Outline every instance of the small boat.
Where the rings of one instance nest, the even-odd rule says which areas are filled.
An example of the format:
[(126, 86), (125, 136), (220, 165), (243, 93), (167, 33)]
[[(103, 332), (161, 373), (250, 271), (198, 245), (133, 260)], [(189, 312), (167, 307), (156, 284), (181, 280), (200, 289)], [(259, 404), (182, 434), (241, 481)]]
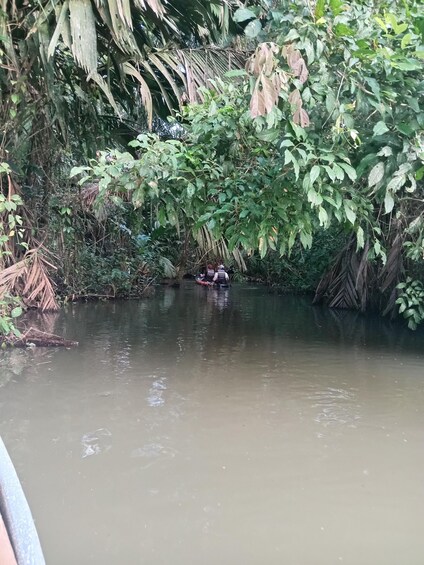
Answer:
[(45, 561), (38, 536), (29, 506), (12, 462), (3, 442), (0, 437), (0, 565), (45, 565)]
[(210, 281), (208, 281), (203, 278), (199, 276), (195, 278), (196, 285), (197, 284), (198, 284), (202, 286), (210, 287), (214, 285), (214, 283)]
[(195, 280), (196, 283), (202, 286), (208, 287), (212, 289), (218, 290), (223, 289), (227, 289), (230, 287), (229, 283), (219, 283), (210, 281), (206, 281), (204, 278), (200, 277), (196, 277)]

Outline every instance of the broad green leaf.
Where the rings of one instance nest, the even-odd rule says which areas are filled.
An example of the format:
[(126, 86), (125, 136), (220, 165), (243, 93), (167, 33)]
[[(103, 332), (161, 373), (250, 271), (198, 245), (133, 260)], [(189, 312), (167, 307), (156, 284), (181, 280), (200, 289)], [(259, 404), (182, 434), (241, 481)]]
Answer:
[(316, 179), (319, 177), (320, 173), (320, 166), (316, 165), (314, 165), (311, 170), (310, 173), (310, 179), (311, 185), (313, 185)]
[(357, 250), (360, 249), (364, 248), (364, 232), (362, 228), (362, 227), (359, 226), (356, 233), (357, 243)]
[(192, 183), (189, 183), (187, 186), (187, 195), (190, 200), (193, 196), (194, 196), (196, 188)]
[(374, 153), (370, 153), (364, 157), (360, 162), (356, 169), (356, 171), (359, 178), (363, 175), (364, 171), (368, 169), (370, 165), (374, 163), (377, 159), (376, 154)]
[(17, 337), (19, 338), (23, 335), (22, 334), (18, 328), (14, 327), (12, 329), (13, 334)]
[(13, 308), (11, 312), (11, 316), (12, 318), (16, 318), (20, 316), (21, 316), (22, 312), (23, 312), (22, 307), (18, 307), (20, 306)]
[(317, 39), (316, 42), (316, 57), (318, 60), (322, 56), (324, 49), (324, 43), (319, 39)]
[(380, 121), (374, 126), (373, 130), (373, 134), (376, 136), (382, 135), (388, 131), (389, 131), (389, 129), (385, 123), (384, 121)]
[(384, 146), (377, 154), (377, 156), (382, 156), (387, 157), (392, 155), (393, 153), (393, 151), (391, 147), (389, 146)]
[(417, 124), (413, 122), (409, 122), (411, 123), (400, 123), (396, 124), (396, 129), (406, 136), (410, 136), (415, 132), (417, 128)]
[(246, 8), (240, 8), (235, 11), (235, 12), (233, 16), (233, 20), (238, 23), (248, 20), (256, 18), (256, 17), (255, 13), (251, 10)]
[(375, 78), (371, 77), (364, 77), (365, 82), (370, 86), (371, 90), (378, 100), (380, 100), (380, 88), (379, 84)]
[(422, 70), (422, 63), (414, 59), (410, 58), (408, 59), (403, 60), (405, 61), (394, 61), (392, 62), (392, 66), (398, 69), (406, 71)]
[(284, 42), (287, 43), (287, 42), (291, 42), (294, 40), (299, 38), (300, 37), (298, 32), (294, 29), (291, 29), (288, 33), (284, 38)]
[(341, 37), (351, 36), (355, 35), (355, 31), (347, 25), (343, 23), (339, 23), (334, 26), (334, 32), (336, 36)]
[(264, 237), (259, 237), (258, 246), (261, 259), (263, 259), (267, 253), (268, 245), (267, 239)]
[(402, 39), (401, 44), (401, 48), (404, 49), (409, 45), (412, 39), (412, 35), (409, 33), (407, 33)]
[(410, 106), (414, 111), (414, 112), (418, 113), (420, 112), (420, 108), (419, 103), (417, 99), (411, 96), (406, 97), (406, 98)]
[(406, 180), (406, 176), (402, 174), (398, 175), (395, 175), (390, 181), (387, 186), (387, 191), (391, 191), (389, 192), (394, 193), (396, 192), (405, 184)]
[(368, 177), (368, 187), (371, 188), (378, 184), (383, 178), (385, 170), (384, 163), (382, 162), (378, 162), (371, 170)]
[(302, 230), (300, 233), (300, 240), (304, 248), (310, 248), (312, 245), (313, 237), (312, 239), (312, 234), (308, 232), (306, 232)]
[(322, 196), (318, 193), (317, 193), (313, 187), (311, 187), (308, 192), (307, 197), (308, 197), (308, 201), (315, 206), (318, 206), (322, 204), (323, 200)]
[(290, 150), (288, 149), (286, 149), (284, 155), (285, 155), (284, 164), (285, 165), (290, 164), (288, 163), (293, 162), (294, 158), (294, 157)]
[(310, 40), (306, 39), (305, 41), (304, 39), (304, 47), (306, 52), (307, 60), (308, 65), (310, 65), (314, 62), (315, 58), (315, 55), (313, 46)]
[(357, 175), (355, 169), (350, 165), (346, 163), (342, 162), (339, 163), (339, 164), (344, 170), (350, 179), (350, 180), (355, 181), (357, 177)]
[(244, 32), (246, 36), (253, 39), (254, 38), (261, 32), (262, 28), (261, 24), (259, 20), (256, 19), (252, 21), (245, 27)]
[(263, 141), (273, 142), (277, 140), (281, 134), (280, 130), (279, 130), (275, 128), (270, 128), (272, 129), (265, 129), (257, 133), (256, 136), (259, 139)]
[(328, 90), (325, 101), (326, 107), (327, 110), (329, 114), (332, 114), (336, 107), (336, 98), (332, 90)]
[(386, 191), (386, 193), (384, 203), (385, 209), (385, 213), (390, 213), (392, 210), (394, 206), (394, 201), (392, 193), (390, 191)]
[(334, 181), (336, 180), (336, 175), (332, 168), (330, 166), (326, 165), (324, 165), (324, 168), (331, 180)]
[(416, 180), (419, 181), (423, 179), (424, 177), (424, 165), (417, 170), (417, 171), (415, 175)]
[(374, 19), (376, 19), (375, 20), (383, 30), (386, 33), (388, 33), (388, 29), (384, 21), (380, 18), (376, 16)]
[(293, 169), (294, 167), (296, 182), (299, 178), (300, 170), (300, 167), (298, 162), (295, 158), (293, 161)]
[(80, 166), (78, 167), (73, 167), (71, 170), (70, 174), (70, 178), (82, 173), (82, 172), (89, 171), (90, 169), (90, 167), (84, 166)]
[(318, 215), (321, 227), (322, 226), (327, 226), (328, 222), (328, 215), (325, 209), (326, 208), (320, 207), (319, 209), (319, 213)]
[(330, 6), (332, 11), (334, 15), (335, 16), (339, 15), (343, 10), (343, 0), (330, 0)]
[(354, 225), (357, 215), (356, 217), (356, 212), (352, 209), (352, 205), (351, 201), (347, 200), (344, 200), (344, 208), (346, 216), (346, 217), (351, 224)]
[(336, 163), (333, 164), (333, 169), (337, 179), (341, 181), (344, 180), (345, 174), (342, 168)]
[(395, 30), (397, 35), (399, 35), (406, 31), (408, 28), (408, 24), (404, 23), (399, 25), (398, 25)]
[(318, 19), (324, 16), (325, 2), (325, 0), (317, 0), (315, 8), (315, 18)]

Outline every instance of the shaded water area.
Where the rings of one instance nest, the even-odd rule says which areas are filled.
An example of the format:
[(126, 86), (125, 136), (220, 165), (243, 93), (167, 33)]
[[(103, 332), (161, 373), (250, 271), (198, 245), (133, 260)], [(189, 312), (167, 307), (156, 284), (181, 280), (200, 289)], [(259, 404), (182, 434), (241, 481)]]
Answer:
[(73, 350), (41, 349), (0, 353), (0, 432), (18, 471), (34, 515), (49, 565), (188, 565), (239, 565), (422, 565), (424, 561), (424, 333), (412, 333), (381, 320), (312, 307), (307, 299), (272, 295), (262, 288), (240, 285), (222, 293), (186, 284), (182, 289), (162, 289), (152, 298), (141, 301), (74, 305), (59, 315), (53, 330), (81, 343)]

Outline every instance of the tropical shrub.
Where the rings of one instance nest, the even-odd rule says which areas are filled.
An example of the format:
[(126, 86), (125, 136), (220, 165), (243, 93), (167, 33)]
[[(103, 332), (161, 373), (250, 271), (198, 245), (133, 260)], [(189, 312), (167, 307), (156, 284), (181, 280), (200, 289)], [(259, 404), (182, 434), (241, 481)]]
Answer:
[(371, 303), (380, 305), (383, 311), (395, 313), (400, 283), (410, 261), (422, 261), (423, 221), (423, 131), (424, 125), (422, 68), (424, 27), (418, 4), (350, 2), (320, 0), (316, 3), (279, 1), (268, 10), (255, 6), (237, 10), (234, 19), (246, 25), (246, 35), (259, 43), (245, 71), (232, 71), (215, 91), (202, 90), (203, 103), (186, 107), (179, 119), (187, 134), (184, 139), (163, 141), (154, 136), (141, 135), (131, 144), (138, 156), (116, 152), (109, 163), (104, 155), (85, 170), (89, 178), (100, 178), (100, 198), (130, 199), (136, 208), (150, 209), (151, 220), (159, 225), (192, 230), (193, 235), (206, 228), (216, 240), (224, 240), (230, 250), (242, 249), (249, 255), (257, 251), (263, 259), (269, 252), (290, 253), (298, 240), (305, 249), (311, 247), (315, 232), (338, 225), (351, 236), (339, 260), (322, 285), (320, 295), (334, 305), (364, 309)]

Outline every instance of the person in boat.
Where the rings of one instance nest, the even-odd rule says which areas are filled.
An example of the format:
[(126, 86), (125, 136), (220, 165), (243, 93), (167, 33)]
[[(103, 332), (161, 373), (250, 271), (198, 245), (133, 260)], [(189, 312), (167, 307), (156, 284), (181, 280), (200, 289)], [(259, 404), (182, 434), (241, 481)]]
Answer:
[(213, 282), (217, 284), (220, 284), (225, 285), (229, 283), (229, 276), (225, 269), (224, 264), (223, 266), (222, 264), (218, 266), (218, 269), (213, 278)]
[(213, 282), (215, 274), (215, 269), (214, 269), (212, 264), (208, 263), (207, 266), (204, 277), (204, 280), (209, 282)]

